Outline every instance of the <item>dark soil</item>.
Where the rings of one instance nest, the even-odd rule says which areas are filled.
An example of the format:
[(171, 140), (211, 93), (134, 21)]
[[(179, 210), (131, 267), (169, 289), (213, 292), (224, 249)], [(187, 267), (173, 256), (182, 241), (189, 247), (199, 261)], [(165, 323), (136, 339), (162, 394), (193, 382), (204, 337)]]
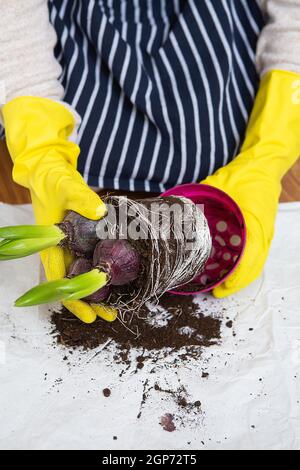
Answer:
[[(161, 402), (162, 413), (157, 421), (166, 432), (173, 432), (180, 427), (188, 427), (197, 428), (202, 422), (204, 413), (201, 404), (201, 396), (191, 396), (186, 385), (179, 379), (177, 370), (184, 364), (189, 365), (196, 361), (201, 366), (203, 348), (218, 344), (221, 338), (222, 311), (218, 319), (208, 315), (207, 308), (194, 302), (194, 297), (169, 295), (162, 296), (157, 307), (149, 308), (145, 307), (134, 315), (130, 314), (125, 320), (125, 324), (118, 320), (111, 324), (99, 319), (94, 324), (88, 325), (82, 323), (66, 310), (52, 313), (52, 321), (54, 325), (53, 333), (57, 342), (67, 348), (69, 353), (78, 348), (88, 350), (96, 348), (102, 345), (101, 351), (106, 348), (112, 350), (114, 363), (121, 365), (120, 380), (125, 380), (128, 373), (140, 374), (144, 377), (139, 410), (136, 419), (141, 419), (147, 403), (156, 394)], [(165, 379), (161, 380), (161, 374), (164, 367), (167, 371), (170, 367), (174, 373), (174, 383), (170, 384)], [(108, 399), (111, 395), (111, 387), (102, 389), (102, 395)], [(209, 373), (200, 370), (200, 377), (207, 380)], [(172, 413), (168, 412), (169, 403), (173, 404)], [(146, 376), (143, 376), (146, 364)], [(176, 409), (174, 414), (174, 404)]]
[[(146, 306), (123, 323), (118, 319), (113, 323), (108, 323), (101, 319), (90, 325), (83, 324), (65, 309), (59, 312), (53, 312), (52, 318), (58, 343), (73, 348), (81, 347), (85, 349), (93, 349), (105, 343), (111, 339), (122, 349), (122, 358), (125, 363), (127, 351), (135, 347), (150, 351), (168, 348), (177, 351), (184, 347), (208, 347), (219, 342), (221, 335), (221, 320), (203, 314), (200, 307), (194, 302), (193, 297), (187, 297), (171, 295), (165, 295), (160, 301), (159, 305), (168, 316), (167, 322), (160, 326), (155, 323), (157, 311), (152, 311)], [(144, 356), (138, 360), (138, 369), (143, 368)]]

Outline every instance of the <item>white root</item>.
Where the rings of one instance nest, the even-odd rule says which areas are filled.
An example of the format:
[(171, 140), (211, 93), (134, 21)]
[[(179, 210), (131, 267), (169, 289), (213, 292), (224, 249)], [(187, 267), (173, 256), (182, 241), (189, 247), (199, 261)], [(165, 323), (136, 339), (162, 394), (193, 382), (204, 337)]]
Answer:
[[(151, 255), (145, 275), (145, 283), (130, 299), (122, 294), (118, 297), (108, 299), (109, 304), (119, 310), (123, 322), (125, 318), (125, 313), (138, 311), (146, 302), (156, 303), (164, 293), (189, 283), (203, 270), (211, 251), (212, 243), (208, 223), (201, 209), (188, 199), (184, 198), (174, 198), (174, 204), (181, 208), (181, 219), (178, 215), (180, 211), (173, 217), (170, 230), (170, 203), (162, 198), (155, 200), (134, 201), (124, 197), (109, 197), (110, 202), (119, 207), (119, 211), (126, 209), (128, 216), (126, 222), (131, 219), (138, 220), (141, 234), (145, 236), (151, 247)], [(125, 230), (121, 223), (117, 228), (116, 223), (107, 221), (109, 237), (115, 235), (117, 231), (121, 231), (118, 236)], [(130, 241), (130, 230), (126, 227), (128, 237)]]

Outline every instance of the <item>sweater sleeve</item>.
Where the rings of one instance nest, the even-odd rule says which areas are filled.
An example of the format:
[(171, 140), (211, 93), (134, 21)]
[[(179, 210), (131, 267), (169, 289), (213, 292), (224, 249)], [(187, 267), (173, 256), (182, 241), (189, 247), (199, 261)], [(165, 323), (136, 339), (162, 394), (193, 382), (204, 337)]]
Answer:
[(16, 97), (30, 95), (59, 100), (63, 97), (63, 89), (58, 79), (61, 72), (60, 67), (54, 56), (54, 48), (56, 41), (56, 34), (49, 20), (47, 0), (0, 0), (0, 105)]
[(271, 70), (284, 70), (300, 74), (300, 0), (260, 0), (265, 14), (267, 23), (262, 32), (258, 43), (257, 54), (257, 64), (258, 70), (261, 76)]

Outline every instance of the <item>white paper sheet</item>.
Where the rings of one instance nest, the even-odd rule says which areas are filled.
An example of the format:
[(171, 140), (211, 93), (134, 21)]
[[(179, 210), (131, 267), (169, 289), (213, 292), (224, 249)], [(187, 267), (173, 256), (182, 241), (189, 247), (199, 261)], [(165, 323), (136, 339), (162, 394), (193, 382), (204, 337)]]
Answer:
[[(77, 351), (71, 355), (62, 347), (54, 347), (48, 310), (39, 313), (37, 308), (19, 310), (12, 307), (14, 300), (26, 290), (38, 282), (39, 272), (38, 257), (0, 264), (0, 449), (7, 449), (226, 449), (300, 449), (300, 208), (300, 204), (293, 203), (280, 206), (276, 235), (269, 260), (261, 279), (232, 299), (221, 301), (209, 299), (207, 308), (213, 312), (226, 308), (226, 313), (234, 322), (234, 330), (224, 327), (222, 344), (205, 350), (202, 359), (176, 369), (166, 365), (150, 375), (150, 364), (136, 374), (134, 369), (130, 369), (120, 378), (121, 365), (114, 363), (112, 350)], [(185, 385), (192, 400), (201, 400), (202, 406), (200, 415), (183, 418), (186, 425), (176, 421), (177, 430), (172, 433), (165, 432), (159, 424), (160, 417), (166, 413), (178, 413), (174, 402), (165, 395), (150, 392), (142, 411), (142, 417), (138, 419), (144, 382), (148, 379), (150, 384), (158, 383), (175, 389), (181, 383)], [(0, 225), (32, 223), (32, 214), (29, 206), (17, 207), (0, 205)], [(112, 390), (111, 398), (104, 398), (102, 391), (106, 386)], [(209, 373), (207, 380), (201, 377), (203, 369)], [(68, 361), (63, 360), (67, 353)]]

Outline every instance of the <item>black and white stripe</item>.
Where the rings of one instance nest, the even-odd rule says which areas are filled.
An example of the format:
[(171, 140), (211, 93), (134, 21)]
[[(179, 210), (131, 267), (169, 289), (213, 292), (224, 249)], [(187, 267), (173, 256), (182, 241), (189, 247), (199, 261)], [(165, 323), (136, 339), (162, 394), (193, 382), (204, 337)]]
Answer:
[(63, 68), (62, 80), (66, 91), (65, 100), (75, 107), (83, 119), (78, 135), (81, 152), (78, 168), (90, 185), (127, 190), (162, 191), (177, 184), (201, 180), (232, 159), (237, 153), (250, 114), (258, 83), (255, 67), (255, 52), (258, 37), (263, 26), (263, 15), (256, 1), (249, 0), (105, 0), (49, 0), (50, 18), (56, 29), (59, 40), (55, 53)]

